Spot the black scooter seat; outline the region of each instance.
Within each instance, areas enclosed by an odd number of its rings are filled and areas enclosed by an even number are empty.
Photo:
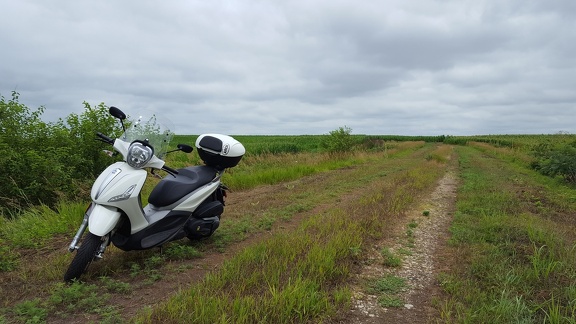
[[[167,176],[162,180],[158,184],[152,191],[147,202],[157,207],[161,207],[171,205],[191,192],[212,181],[215,177],[217,172],[215,168],[207,166],[193,166],[185,168],[178,169],[178,174],[174,176]]]

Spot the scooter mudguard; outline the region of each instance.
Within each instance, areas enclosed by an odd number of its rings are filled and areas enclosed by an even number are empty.
[[[121,215],[116,208],[99,205],[95,204],[89,217],[88,224],[88,228],[91,233],[98,236],[103,236],[111,232],[119,221]]]

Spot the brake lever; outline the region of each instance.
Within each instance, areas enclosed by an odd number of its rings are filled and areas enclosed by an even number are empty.
[[[152,168],[150,172],[153,176],[157,178],[162,179],[162,176],[158,175],[160,174],[155,173],[155,169]]]
[[[115,152],[108,150],[102,150],[102,152],[110,157],[114,157],[115,156]]]

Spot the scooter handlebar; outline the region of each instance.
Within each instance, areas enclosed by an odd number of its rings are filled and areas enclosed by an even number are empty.
[[[95,134],[105,142],[109,144],[113,144],[114,142],[115,141],[111,138],[99,132],[98,132]]]

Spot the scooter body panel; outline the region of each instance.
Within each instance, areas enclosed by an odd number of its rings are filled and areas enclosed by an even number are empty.
[[[146,170],[133,168],[124,162],[116,162],[105,169],[97,179],[92,188],[91,193],[91,197],[95,204],[117,208],[125,212],[130,220],[131,226],[131,232],[135,233],[147,227],[149,223],[144,216],[144,213],[141,207],[139,195],[146,179],[147,174]]]
[[[161,245],[167,242],[185,237],[186,235],[184,228],[192,213],[182,212],[170,212],[156,222],[136,233],[133,233],[129,235],[124,235],[117,231],[112,238],[112,243],[117,247],[126,251],[147,249]]]
[[[89,231],[95,235],[99,236],[103,236],[111,232],[117,224],[120,218],[121,214],[116,208],[95,204],[91,207],[91,211],[88,220],[88,227]]]
[[[189,195],[183,198],[173,209],[175,211],[187,211],[191,213],[203,202],[219,187],[220,183],[219,177],[211,182],[201,187],[194,191]]]

